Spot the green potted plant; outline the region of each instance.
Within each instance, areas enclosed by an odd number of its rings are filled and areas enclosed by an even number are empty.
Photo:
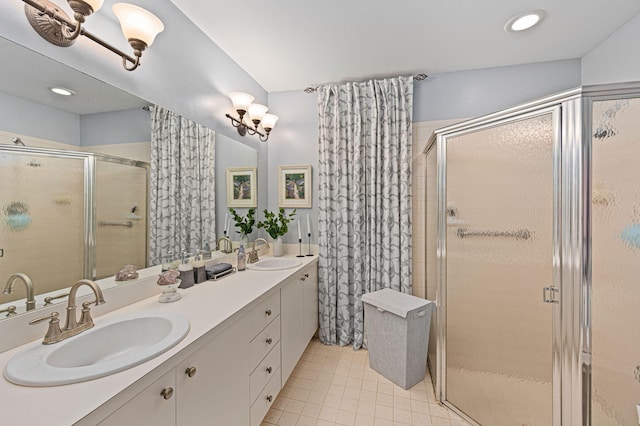
[[[284,208],[280,208],[278,214],[265,209],[264,212],[265,219],[257,224],[257,228],[264,228],[274,241],[273,256],[282,256],[283,252],[282,247],[282,238],[288,231],[288,223],[292,221],[296,213],[295,208],[292,213],[288,214],[285,213]]]
[[[245,245],[248,243],[248,235],[253,231],[253,227],[255,223],[254,215],[255,211],[255,208],[248,209],[246,216],[242,216],[237,213],[235,209],[229,207],[229,210],[235,223],[234,227],[239,229],[238,233],[241,235],[241,239]]]

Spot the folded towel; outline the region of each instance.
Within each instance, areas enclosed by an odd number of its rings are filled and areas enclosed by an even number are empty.
[[[230,263],[221,263],[219,264],[213,265],[205,268],[207,275],[207,279],[215,279],[221,276],[225,275],[231,271],[233,267]]]

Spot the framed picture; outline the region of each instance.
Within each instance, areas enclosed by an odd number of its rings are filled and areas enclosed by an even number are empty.
[[[240,168],[227,168],[227,207],[257,207],[256,172],[256,167],[244,167]]]
[[[311,208],[312,204],[312,182],[311,165],[305,165],[301,166],[279,166],[279,207],[300,208]]]

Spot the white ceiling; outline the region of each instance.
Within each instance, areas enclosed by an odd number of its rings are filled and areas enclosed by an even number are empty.
[[[208,0],[170,0],[217,44],[269,92],[295,90],[324,83],[384,76],[424,73],[429,74],[563,59],[580,58],[640,11],[640,0],[475,0],[322,0],[318,1],[292,0],[246,0],[241,3],[220,2]],[[548,13],[542,24],[527,33],[507,33],[502,29],[511,16],[534,9],[544,9]]]

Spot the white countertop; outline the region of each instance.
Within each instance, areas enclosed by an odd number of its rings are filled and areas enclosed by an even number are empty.
[[[99,328],[102,321],[124,313],[135,312],[167,311],[182,314],[190,320],[191,328],[186,337],[175,347],[155,358],[140,365],[109,376],[81,383],[50,387],[26,387],[12,384],[3,377],[0,381],[0,393],[2,400],[2,423],[17,425],[70,425],[79,421],[129,386],[169,360],[167,369],[188,354],[185,348],[229,319],[237,317],[268,293],[279,288],[281,283],[296,272],[319,259],[315,256],[300,258],[302,265],[291,269],[275,271],[262,271],[246,270],[216,281],[208,281],[187,289],[180,289],[182,299],[172,303],[158,303],[159,289],[156,295],[95,318],[95,326]],[[40,343],[39,339],[0,354],[0,367],[3,371],[6,364],[15,354]],[[288,254],[285,258],[296,258]]]

